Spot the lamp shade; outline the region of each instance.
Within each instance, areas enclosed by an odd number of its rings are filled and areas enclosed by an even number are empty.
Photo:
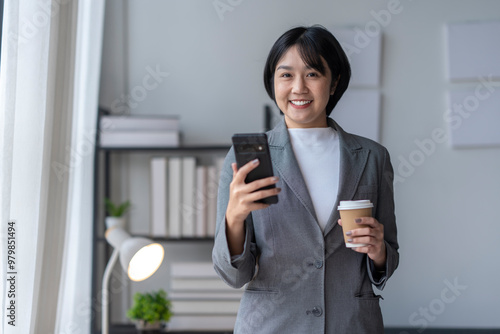
[[[149,277],[156,272],[163,260],[164,254],[163,246],[146,238],[137,237],[133,238],[129,238],[123,242],[120,248],[120,262],[123,268],[127,273],[130,279],[134,281],[141,281]]]
[[[126,271],[130,279],[134,281],[141,281],[151,276],[159,267],[163,261],[164,253],[163,246],[147,238],[139,237],[132,237],[119,225],[113,225],[106,231],[105,236],[107,240],[120,254],[120,262],[124,271]]]

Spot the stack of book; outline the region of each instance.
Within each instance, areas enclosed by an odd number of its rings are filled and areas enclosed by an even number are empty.
[[[178,117],[162,115],[154,116],[124,115],[106,115],[101,117],[100,122],[100,146],[106,148],[119,148],[124,147],[131,148],[154,147],[176,147],[180,145],[180,138],[179,121]]]
[[[188,330],[195,331],[199,330],[206,331],[233,331],[240,300],[244,289],[234,289],[225,284],[217,275],[211,262],[180,262],[171,264],[171,285],[169,296],[172,302],[173,310],[173,316],[169,323],[169,329],[179,331]]]
[[[212,165],[197,165],[196,158],[192,156],[174,157],[157,156],[151,159],[150,183],[151,195],[151,236],[155,237],[186,238],[198,238],[211,237],[215,236],[216,217],[217,195],[220,170],[223,162],[223,157],[215,158]]]

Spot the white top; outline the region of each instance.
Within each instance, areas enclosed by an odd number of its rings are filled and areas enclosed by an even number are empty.
[[[292,147],[310,195],[319,224],[322,230],[324,230],[335,204],[337,197],[339,181],[339,168],[340,164],[339,137],[337,133],[333,128],[327,127],[323,128],[292,128],[288,129]]]

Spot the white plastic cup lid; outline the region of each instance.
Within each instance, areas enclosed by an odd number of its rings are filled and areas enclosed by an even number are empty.
[[[370,208],[374,207],[370,200],[355,200],[353,201],[340,201],[340,205],[338,206],[338,210],[351,210],[358,209]]]

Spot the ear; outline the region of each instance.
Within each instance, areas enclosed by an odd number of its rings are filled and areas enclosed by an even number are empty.
[[[330,95],[333,95],[335,91],[337,86],[340,79],[340,73],[339,76],[338,76],[336,81],[335,82],[332,86],[331,88]]]

